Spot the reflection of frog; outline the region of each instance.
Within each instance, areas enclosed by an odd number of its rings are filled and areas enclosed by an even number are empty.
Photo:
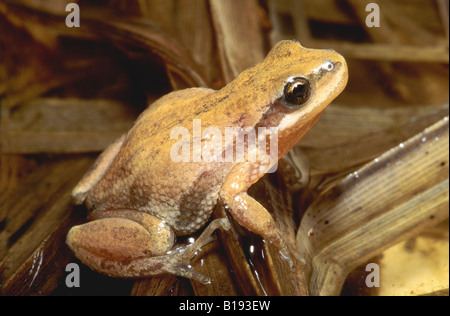
[[[261,127],[275,127],[278,132],[278,158],[288,152],[305,134],[318,119],[325,108],[344,88],[347,82],[347,67],[344,58],[332,50],[316,50],[303,48],[297,41],[284,41],[277,44],[263,62],[245,71],[229,84],[218,91],[201,88],[188,89],[171,93],[158,100],[140,116],[131,130],[104,151],[95,164],[72,192],[76,204],[86,202],[92,222],[71,228],[66,241],[79,259],[96,270],[112,276],[125,277],[144,277],[166,272],[203,281],[208,279],[188,267],[189,261],[218,226],[229,227],[225,218],[212,221],[195,243],[180,251],[168,251],[173,247],[176,235],[186,235],[197,231],[206,224],[218,199],[239,224],[269,240],[285,254],[295,255],[295,251],[283,241],[280,232],[268,211],[255,200],[247,194],[247,189],[268,171],[276,161],[205,162],[176,162],[171,159],[171,149],[177,140],[170,137],[172,129],[183,126],[192,134],[194,119],[200,119],[203,127],[217,127],[223,132],[226,127],[240,127],[245,130]],[[202,148],[210,141],[204,135],[200,143]]]

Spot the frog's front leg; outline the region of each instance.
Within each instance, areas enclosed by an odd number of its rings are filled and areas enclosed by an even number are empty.
[[[253,198],[247,194],[247,189],[253,183],[246,176],[253,174],[242,168],[236,168],[228,175],[221,189],[219,197],[220,201],[226,208],[238,223],[252,232],[259,235],[272,243],[279,249],[281,254],[286,258],[291,266],[293,266],[292,257],[299,259],[299,255],[294,246],[286,242],[274,219],[266,208]]]
[[[194,243],[181,250],[168,252],[174,246],[175,235],[171,228],[162,221],[149,214],[141,212],[124,210],[93,213],[94,220],[83,225],[73,227],[68,233],[66,241],[77,257],[84,263],[97,271],[114,277],[133,278],[147,277],[164,273],[169,273],[197,280],[204,283],[208,282],[208,278],[190,268],[189,263],[194,256],[196,251],[206,243],[214,230],[221,226],[226,228],[226,224],[223,219],[216,220],[211,223]]]

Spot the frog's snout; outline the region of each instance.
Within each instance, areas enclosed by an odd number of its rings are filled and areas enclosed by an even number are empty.
[[[336,72],[344,71],[344,72],[348,71],[345,69],[347,68],[346,63],[342,63],[341,61],[338,61],[333,63],[334,67],[333,71],[334,70]]]
[[[344,57],[338,54],[341,58],[341,60],[336,62],[335,61],[335,66],[340,75],[341,79],[341,84],[343,88],[347,85],[348,79],[348,67]]]
[[[348,79],[348,68],[347,63],[344,57],[343,56],[332,49],[328,49],[327,51],[333,54],[330,56],[330,60],[332,60],[333,68],[331,71],[335,74],[337,81],[341,84],[338,84],[342,87],[345,87],[347,83]]]

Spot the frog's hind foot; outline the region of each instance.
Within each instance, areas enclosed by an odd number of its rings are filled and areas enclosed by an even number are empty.
[[[209,277],[206,276],[196,271],[189,265],[183,266],[185,265],[168,265],[168,266],[161,269],[168,273],[178,276],[183,277],[190,279],[195,280],[203,284],[208,284],[211,282]]]
[[[221,228],[227,230],[230,228],[230,224],[227,218],[220,218],[212,221],[195,241],[195,242],[183,248],[176,249],[175,251],[168,254],[167,257],[168,264],[161,269],[172,274],[192,279],[204,284],[210,283],[210,279],[206,276],[194,270],[189,264],[192,259],[197,253],[198,250],[210,241],[210,238],[216,229]]]
[[[216,229],[221,228],[227,231],[231,227],[229,222],[227,218],[219,218],[221,219],[216,219],[211,222],[204,230],[196,240],[191,244],[182,249],[178,255],[178,259],[181,261],[190,261],[196,254],[197,250],[204,246],[206,244],[210,242],[210,238]]]

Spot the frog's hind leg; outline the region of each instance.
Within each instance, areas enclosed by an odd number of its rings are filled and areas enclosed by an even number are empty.
[[[83,225],[72,227],[67,236],[67,243],[81,261],[97,271],[114,277],[135,278],[147,277],[164,273],[170,273],[208,283],[208,278],[190,268],[189,263],[194,256],[196,251],[207,242],[212,233],[220,226],[227,228],[223,220],[214,220],[194,243],[182,249],[177,249],[173,251],[168,251],[173,247],[175,235],[170,227],[152,215],[137,211],[117,210],[94,214],[98,218]]]
[[[114,159],[117,155],[125,139],[126,135],[126,133],[122,136],[104,150],[97,159],[93,165],[89,170],[83,177],[77,185],[72,192],[72,196],[75,204],[79,205],[83,203],[88,192],[102,177],[111,164]]]

